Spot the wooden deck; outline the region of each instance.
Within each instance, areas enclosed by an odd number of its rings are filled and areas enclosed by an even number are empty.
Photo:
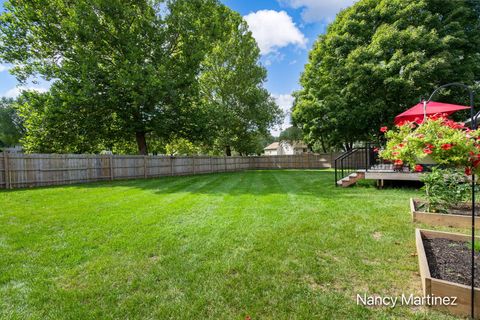
[[[389,180],[410,181],[420,181],[421,173],[417,173],[391,172],[384,172],[372,171],[368,170],[370,171],[365,172],[365,179],[370,180]]]
[[[407,181],[420,181],[422,174],[421,173],[394,171],[392,165],[375,165],[365,172],[365,179],[370,180],[386,180]]]

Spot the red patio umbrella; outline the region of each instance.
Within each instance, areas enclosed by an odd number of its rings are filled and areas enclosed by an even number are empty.
[[[470,107],[461,105],[450,104],[431,101],[426,106],[426,115],[442,114],[448,116],[457,111],[463,110],[470,109]],[[400,114],[395,117],[394,122],[396,125],[402,123],[406,121],[415,121],[419,123],[423,122],[424,118],[424,106],[423,102],[421,102],[411,108]]]

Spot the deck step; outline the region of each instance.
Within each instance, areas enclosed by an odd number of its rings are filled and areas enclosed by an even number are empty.
[[[357,181],[365,178],[365,172],[360,170],[355,173],[353,173],[348,176],[341,179],[337,181],[337,185],[344,187],[348,187],[355,184]]]

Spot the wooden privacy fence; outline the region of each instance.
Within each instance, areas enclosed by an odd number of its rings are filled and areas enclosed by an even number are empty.
[[[198,174],[239,171],[249,169],[307,169],[330,168],[337,154],[314,154],[252,157],[210,157],[206,156],[184,157],[111,155],[42,154],[0,153],[0,188],[7,189],[80,183],[106,180],[127,179],[142,179],[169,176],[192,175]]]

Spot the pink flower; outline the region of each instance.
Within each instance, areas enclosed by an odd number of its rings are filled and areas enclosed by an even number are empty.
[[[384,126],[380,128],[380,131],[384,133],[386,133],[388,131],[388,127],[386,126]]]
[[[377,147],[376,146],[373,150],[373,152],[378,153],[379,152],[379,148]]]
[[[416,173],[417,172],[422,172],[424,168],[423,167],[422,165],[417,164],[414,169]]]
[[[424,148],[423,152],[426,154],[432,154],[432,150],[429,148]]]

